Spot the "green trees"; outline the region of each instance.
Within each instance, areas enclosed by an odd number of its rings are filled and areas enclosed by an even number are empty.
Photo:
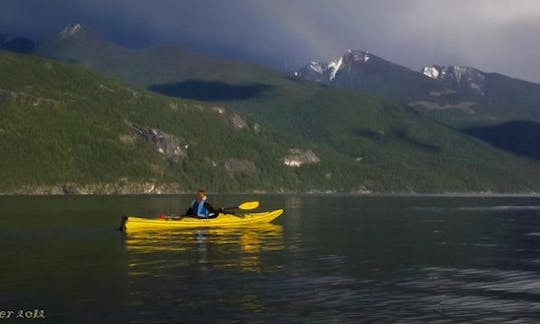
[[[48,60],[0,52],[0,192],[34,192],[127,193],[191,191],[201,186],[211,191],[233,192],[259,191],[368,191],[383,192],[514,191],[538,191],[540,168],[536,162],[515,157],[422,116],[408,108],[377,98],[326,88],[316,84],[291,80],[272,74],[262,74],[261,79],[270,84],[272,90],[264,96],[225,102],[202,102],[163,96],[134,87],[80,67],[59,64]],[[173,158],[159,151],[159,145],[141,136],[135,126],[169,135],[182,154]],[[320,162],[294,167],[284,165],[284,158],[292,148],[314,152]]]

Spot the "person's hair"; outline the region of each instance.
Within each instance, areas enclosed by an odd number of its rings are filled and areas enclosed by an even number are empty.
[[[204,189],[200,189],[196,192],[199,193],[205,194],[206,193]]]

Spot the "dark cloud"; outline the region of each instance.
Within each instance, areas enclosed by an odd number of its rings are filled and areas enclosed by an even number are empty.
[[[84,23],[104,35],[125,45],[140,46],[163,43],[173,43],[218,54],[255,60],[281,68],[290,68],[312,59],[326,59],[339,55],[348,48],[364,49],[414,69],[430,64],[461,64],[474,66],[487,71],[495,71],[540,82],[540,63],[537,54],[540,48],[536,33],[540,28],[540,2],[533,0],[409,0],[405,1],[385,0],[226,0],[116,0],[3,0],[0,6],[0,30],[36,38],[51,38],[65,25],[76,22]]]

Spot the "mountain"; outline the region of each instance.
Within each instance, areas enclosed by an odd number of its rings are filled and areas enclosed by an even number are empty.
[[[368,52],[348,50],[344,55],[327,63],[311,62],[292,74],[297,77],[325,84],[330,86],[390,97],[394,100],[409,105],[425,115],[455,127],[463,128],[490,125],[516,120],[540,121],[540,85],[495,73],[487,73],[471,67],[461,66],[446,66],[434,65],[425,67],[418,71],[414,71],[407,68],[387,61]]]
[[[43,42],[34,50],[33,54],[62,61],[68,63],[72,62],[72,57],[83,57],[88,63],[85,65],[91,66],[98,63],[99,60],[93,61],[92,59],[98,57],[109,57],[113,61],[119,52],[124,52],[123,48],[112,43],[103,38],[91,29],[81,24],[73,24],[66,27],[58,33],[56,37],[50,41]]]
[[[302,182],[302,175],[283,165],[284,158],[303,162],[301,155],[310,149],[290,141],[286,142],[245,117],[222,107],[163,96],[145,91],[77,66],[69,66],[30,56],[20,56],[0,51],[0,97],[0,192],[9,193],[140,193],[189,191],[201,186],[217,191],[270,190],[298,189],[295,184]],[[292,148],[301,153],[295,155],[288,151]],[[325,159],[334,158],[330,153]]]
[[[496,73],[487,73],[467,66],[430,66],[422,69],[423,74],[433,79],[440,81],[455,94],[450,93],[447,95],[465,98],[470,102],[470,115],[479,114],[484,115],[491,120],[486,123],[493,124],[507,122],[513,120],[519,120],[540,121],[540,85],[534,83],[516,79]],[[445,97],[444,93],[439,97]],[[431,98],[432,102],[437,102]]]
[[[250,85],[256,86],[259,80],[257,73],[268,74],[268,70],[257,65],[230,59],[224,59],[205,55],[183,48],[168,46],[162,46],[139,49],[131,49],[120,46],[102,37],[85,25],[77,24],[65,27],[53,40],[43,43],[35,50],[33,54],[67,63],[75,63],[98,70],[146,88],[154,86],[167,88],[171,82],[182,80],[189,81],[182,85],[192,94],[193,85],[190,81],[204,80],[208,82],[200,86],[207,86],[212,90],[201,93],[200,89],[191,95],[192,99],[206,100],[206,94],[213,96],[216,91],[231,90],[236,93],[245,89],[248,93],[253,90]],[[225,87],[223,90],[214,88],[221,85],[238,85],[238,88],[233,89]],[[212,84],[211,81],[227,80],[219,84]],[[282,73],[273,72],[277,75]]]
[[[11,103],[13,112],[22,114],[19,121],[31,116],[31,127],[6,116],[2,130],[20,124],[21,128],[16,131],[3,147],[4,175],[19,187],[39,179],[38,174],[50,174],[42,183],[112,183],[112,187],[127,178],[136,183],[149,182],[165,188],[176,182],[180,188],[200,186],[226,191],[270,190],[365,192],[528,192],[538,190],[540,169],[537,161],[518,157],[425,117],[405,105],[384,99],[314,83],[253,64],[204,55],[180,48],[162,47],[143,49],[126,49],[80,29],[66,38],[59,37],[40,46],[34,53],[61,61],[92,68],[133,84],[127,85],[76,66],[66,66],[30,57],[7,57],[0,62],[11,65],[9,75],[18,77],[5,78],[0,88],[17,93],[32,92],[34,96],[56,100],[71,105],[58,111],[74,113],[68,118],[78,122],[65,131],[62,127],[71,123],[63,121],[38,138],[54,138],[49,145],[58,149],[52,156],[62,156],[61,161],[74,159],[88,169],[71,169],[64,167],[44,169],[26,157],[18,164],[19,156],[40,149],[31,134],[38,134],[49,111],[33,109],[32,99],[23,104]],[[113,138],[129,139],[123,135],[134,135],[142,152],[125,152]],[[80,135],[89,126],[82,124],[90,115],[97,119],[92,136]],[[137,103],[123,88],[131,89],[146,101]],[[124,159],[136,165],[133,170],[126,167],[114,169]],[[70,146],[80,142],[94,149],[81,151]],[[188,159],[179,158],[182,145],[188,145]],[[17,177],[23,172],[19,166],[33,170],[28,177]],[[46,68],[50,63],[65,72],[59,74]],[[94,164],[113,169],[102,174]],[[91,143],[109,143],[112,147],[98,148]],[[176,106],[190,108],[180,115]],[[156,146],[170,136],[177,139]],[[427,83],[439,82],[420,75]],[[100,83],[114,91],[100,90]],[[51,134],[63,134],[62,141]],[[172,155],[165,158],[159,149]],[[71,143],[63,143],[64,139],[74,138]],[[230,125],[240,127],[237,132]],[[43,114],[34,116],[35,110]],[[19,78],[24,81],[13,84]],[[140,89],[151,89],[152,93]]]
[[[296,77],[322,83],[330,86],[356,90],[372,94],[394,98],[398,98],[404,102],[426,97],[431,91],[435,91],[441,88],[440,82],[437,82],[405,67],[392,63],[366,51],[349,50],[345,54],[340,57],[326,63],[312,62],[292,74]]]

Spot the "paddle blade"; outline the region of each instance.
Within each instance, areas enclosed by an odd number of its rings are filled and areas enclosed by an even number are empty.
[[[259,207],[259,201],[251,201],[249,202],[245,202],[239,205],[238,208],[244,210],[251,210],[255,209]]]

